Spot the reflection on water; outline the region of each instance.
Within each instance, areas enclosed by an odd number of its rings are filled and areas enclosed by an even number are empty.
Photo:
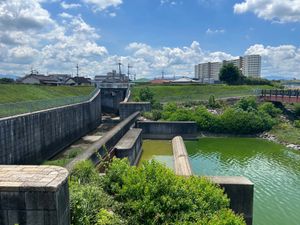
[[[259,139],[251,138],[202,138],[198,141],[189,141],[185,142],[189,154],[192,167],[194,173],[200,175],[215,175],[244,176],[249,178],[255,185],[254,218],[254,225],[300,225],[300,152],[292,150],[286,149],[283,146]]]
[[[138,166],[140,166],[141,165],[143,161],[148,161],[154,159],[162,163],[171,168],[173,168],[173,157],[171,141],[163,140],[143,140],[143,152]]]

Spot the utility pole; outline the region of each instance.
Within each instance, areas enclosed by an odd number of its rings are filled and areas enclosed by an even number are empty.
[[[165,73],[163,69],[162,71],[162,75],[161,79],[165,79],[164,78]]]
[[[79,65],[77,63],[76,67],[77,73],[77,77],[79,77]]]
[[[132,66],[128,63],[128,69],[127,74],[129,80],[130,78],[130,69],[134,67]]]
[[[121,76],[122,73],[121,68],[122,64],[120,60],[119,60],[118,64],[119,70],[119,75]]]

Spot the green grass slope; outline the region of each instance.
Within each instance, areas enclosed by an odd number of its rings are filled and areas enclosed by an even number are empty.
[[[7,103],[13,103],[18,102],[29,101],[49,99],[63,98],[67,97],[80,96],[85,96],[90,94],[94,89],[94,87],[90,86],[75,87],[67,86],[47,86],[33,85],[11,84],[0,84],[0,104]]]
[[[274,87],[268,86],[262,86],[264,85],[259,86],[241,85],[234,86],[222,85],[178,85],[174,86],[168,85],[141,85],[133,87],[132,92],[132,99],[138,96],[139,90],[142,88],[148,87],[154,92],[154,96],[156,100],[162,102],[162,103],[167,102],[181,102],[203,100],[208,100],[210,95],[214,95],[217,98],[223,98],[245,96],[254,95],[256,90],[267,89],[271,89]]]

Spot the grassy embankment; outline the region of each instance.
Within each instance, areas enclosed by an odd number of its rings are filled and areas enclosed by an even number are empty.
[[[80,102],[83,97],[81,96],[87,96],[93,91],[94,87],[90,86],[82,87],[58,86],[48,86],[32,85],[0,84],[0,117],[15,115],[32,111],[40,110],[72,103]],[[72,97],[79,97],[75,98]]]
[[[208,100],[209,96],[213,95],[217,98],[237,97],[255,95],[255,91],[263,89],[274,89],[270,86],[262,86],[239,85],[235,86],[221,85],[174,85],[151,85],[140,85],[133,87],[132,92],[132,100],[134,100],[136,96],[138,96],[139,91],[143,88],[148,87],[154,92],[154,99],[162,103],[171,102],[178,102],[199,101]]]
[[[42,86],[38,85],[4,84],[0,84],[0,104],[9,103],[13,103],[26,101],[45,100],[60,98],[68,97],[81,96],[89,95],[95,87],[87,86],[80,87],[60,86]]]

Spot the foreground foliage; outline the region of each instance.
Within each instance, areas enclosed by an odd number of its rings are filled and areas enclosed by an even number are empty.
[[[128,224],[132,225],[149,224],[183,224],[236,225],[245,224],[242,218],[234,214],[228,207],[229,201],[221,189],[210,183],[206,179],[195,177],[185,178],[176,176],[172,171],[159,163],[154,161],[146,163],[140,168],[130,166],[127,160],[123,160],[115,159],[110,166],[105,176],[101,178],[97,173],[90,162],[80,162],[70,176],[71,213],[72,225],[119,225]]]

